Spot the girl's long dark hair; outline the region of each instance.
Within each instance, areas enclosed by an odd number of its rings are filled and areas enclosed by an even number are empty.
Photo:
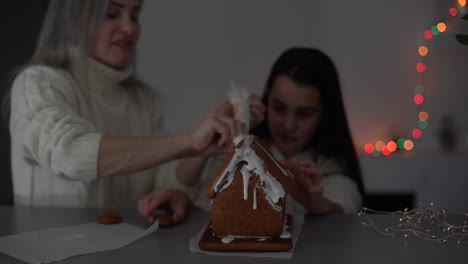
[[[357,184],[362,195],[364,191],[360,167],[355,148],[352,139],[346,115],[337,71],[331,59],[324,53],[316,49],[308,48],[296,47],[287,50],[281,55],[274,64],[267,80],[262,100],[263,104],[268,107],[268,100],[271,93],[273,83],[279,75],[283,75],[287,76],[300,85],[310,85],[316,87],[319,91],[321,96],[322,114],[321,120],[314,135],[313,139],[308,147],[316,154],[335,159],[338,163]],[[265,140],[272,140],[267,121],[269,116],[266,116],[265,120],[249,132]]]

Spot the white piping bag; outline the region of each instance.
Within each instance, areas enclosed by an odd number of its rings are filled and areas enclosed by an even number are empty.
[[[250,117],[250,112],[249,93],[246,89],[237,85],[232,81],[229,82],[231,89],[227,94],[228,98],[230,102],[233,106],[234,114],[234,118],[244,124],[247,132],[249,131]],[[233,139],[234,144],[237,145],[247,134],[242,133],[237,135]],[[236,131],[242,131],[239,127]]]

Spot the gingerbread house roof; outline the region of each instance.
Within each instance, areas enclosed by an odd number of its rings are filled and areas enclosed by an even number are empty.
[[[280,211],[283,209],[278,204],[279,199],[284,199],[287,193],[288,174],[286,172],[258,138],[252,135],[248,135],[237,145],[235,149],[220,168],[215,175],[208,186],[207,194],[208,198],[213,199],[216,195],[229,187],[233,181],[236,169],[240,166],[240,171],[243,177],[244,189],[243,199],[247,200],[249,195],[247,187],[252,176],[257,175],[260,183],[257,188],[262,189],[265,195],[265,198],[274,210]]]

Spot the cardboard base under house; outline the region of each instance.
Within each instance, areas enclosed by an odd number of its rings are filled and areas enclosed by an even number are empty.
[[[235,239],[229,243],[223,243],[220,238],[214,236],[211,227],[211,223],[208,224],[203,234],[200,239],[199,243],[199,247],[204,250],[211,251],[278,251],[287,251],[293,248],[292,237],[292,233],[293,231],[292,226],[293,220],[291,215],[287,215],[287,223],[289,223],[287,229],[291,234],[291,238],[280,238],[268,239],[264,241],[260,241],[256,238],[251,238]]]

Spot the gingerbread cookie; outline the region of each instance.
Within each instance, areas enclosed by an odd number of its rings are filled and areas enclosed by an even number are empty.
[[[155,221],[158,220],[159,222],[159,226],[163,227],[172,226],[174,223],[172,219],[172,215],[164,214],[157,214],[153,215]]]
[[[107,224],[105,225],[116,224],[122,222],[122,218],[119,214],[113,213],[104,213],[97,218],[97,222],[101,224]]]

